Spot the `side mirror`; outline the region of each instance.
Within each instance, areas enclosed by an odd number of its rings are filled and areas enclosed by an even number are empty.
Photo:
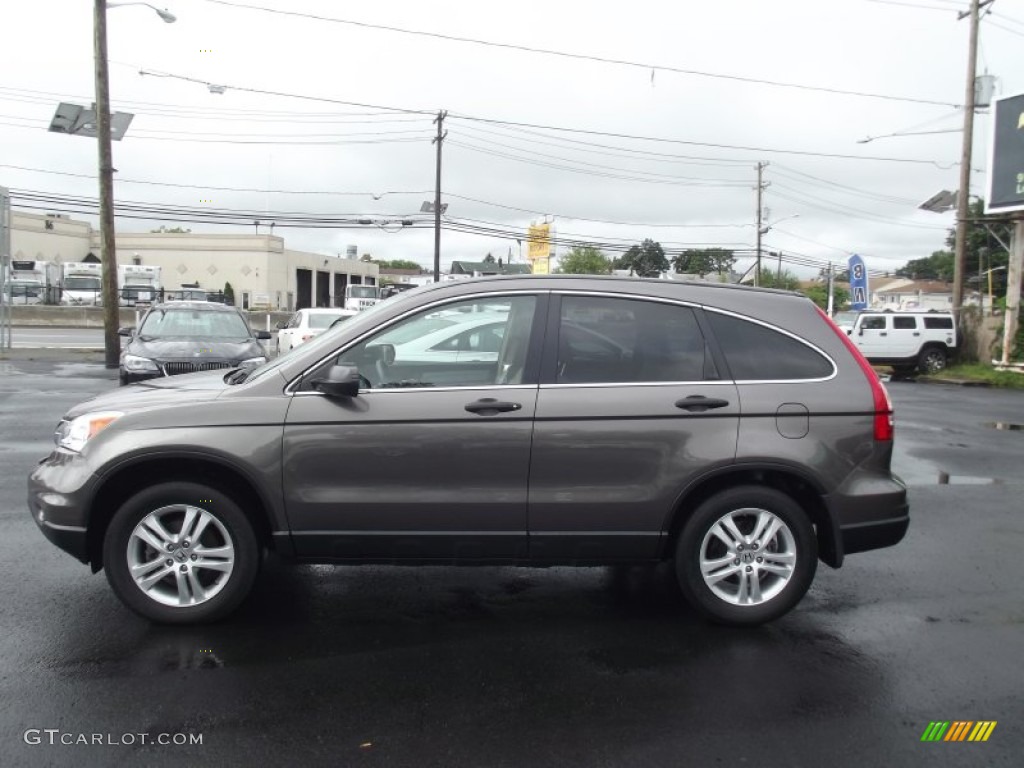
[[[287,326],[287,322],[285,321],[281,321],[283,322],[278,322],[275,326],[275,328],[279,330],[283,329]]]
[[[315,379],[312,383],[313,388],[326,395],[334,397],[356,397],[359,392],[361,381],[357,366],[346,364],[337,364],[330,367],[327,371],[326,378]]]
[[[863,336],[864,332],[864,330],[862,326],[858,331],[858,335]]]
[[[134,327],[120,327],[117,332],[119,336],[131,337],[134,333]]]
[[[256,332],[256,338],[260,340],[268,340],[272,338],[272,334],[268,331],[262,330]]]

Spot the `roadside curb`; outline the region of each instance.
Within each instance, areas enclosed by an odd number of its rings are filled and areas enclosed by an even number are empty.
[[[919,376],[914,380],[921,383],[936,384],[955,386],[985,388],[991,388],[992,384],[990,382],[965,379],[945,379],[928,376]]]
[[[0,360],[19,361],[75,362],[105,363],[105,352],[101,349],[63,348],[15,348],[0,352]]]

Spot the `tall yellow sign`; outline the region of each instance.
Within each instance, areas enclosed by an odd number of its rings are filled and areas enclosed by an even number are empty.
[[[528,252],[527,257],[530,262],[541,259],[548,260],[551,254],[550,224],[546,223],[545,224],[531,225],[528,231]],[[537,271],[535,267],[534,272]]]

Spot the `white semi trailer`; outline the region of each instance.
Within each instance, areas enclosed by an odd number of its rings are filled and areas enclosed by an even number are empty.
[[[7,276],[9,293],[12,304],[42,304],[55,303],[59,279],[59,269],[56,263],[37,260],[12,260]]]
[[[118,265],[118,282],[119,304],[128,307],[145,306],[155,303],[160,300],[162,286],[161,279],[161,267],[152,265],[133,265]]]

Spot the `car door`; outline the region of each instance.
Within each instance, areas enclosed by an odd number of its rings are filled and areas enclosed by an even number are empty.
[[[298,555],[345,560],[484,560],[512,561],[526,558],[527,485],[540,353],[537,335],[544,330],[534,317],[545,306],[546,296],[526,293],[452,302],[418,311],[370,334],[331,357],[304,377],[293,397],[283,432],[283,488]],[[457,360],[399,363],[394,356],[394,340],[416,338],[419,330],[435,327],[441,314],[455,310],[480,311],[498,305],[506,310],[502,349],[495,359],[486,362]],[[317,391],[313,382],[335,363],[358,366],[363,383],[357,398],[330,397]]]
[[[883,314],[863,315],[859,318],[859,322],[854,331],[851,338],[864,356],[870,360],[889,357],[889,341],[888,337],[889,331],[887,323],[888,316]]]
[[[922,345],[921,335],[918,325],[918,316],[910,314],[901,315],[897,313],[891,317],[891,326],[889,342],[890,356],[896,358],[912,358],[917,356]]]
[[[531,560],[580,562],[655,558],[660,537],[682,488],[697,475],[734,461],[740,408],[734,384],[719,377],[695,307],[654,300],[570,293],[553,297],[549,314],[531,460],[529,526]]]

